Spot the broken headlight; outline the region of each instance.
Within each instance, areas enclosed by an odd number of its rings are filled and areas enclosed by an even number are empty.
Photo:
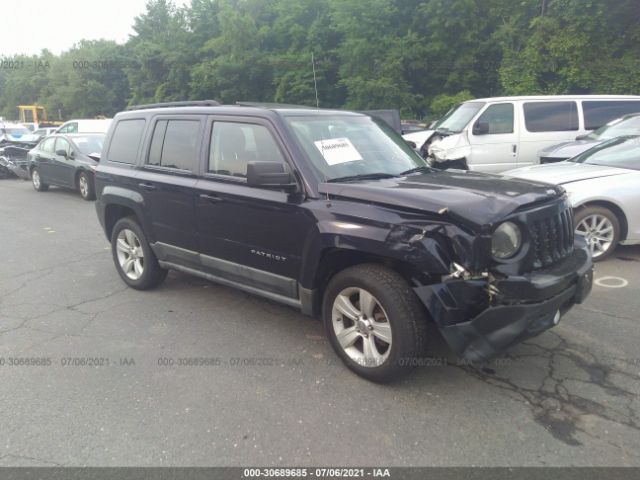
[[[504,222],[495,229],[492,238],[492,255],[499,260],[506,260],[516,255],[520,249],[522,242],[522,236],[519,228],[514,222]]]

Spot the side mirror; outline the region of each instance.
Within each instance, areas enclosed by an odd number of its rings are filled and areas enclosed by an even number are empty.
[[[247,165],[247,185],[253,187],[272,188],[277,189],[294,190],[297,188],[297,184],[294,180],[293,176],[286,165],[280,162],[258,161],[250,161]]]
[[[412,149],[416,150],[417,148],[417,147],[416,143],[410,140],[405,140],[405,141]]]
[[[474,135],[485,135],[489,133],[489,126],[488,122],[481,122],[479,119],[474,125],[472,129],[473,136]]]
[[[57,156],[61,156],[67,158],[68,156],[67,152],[65,150],[59,149],[61,150],[56,150],[56,152],[55,152]]]

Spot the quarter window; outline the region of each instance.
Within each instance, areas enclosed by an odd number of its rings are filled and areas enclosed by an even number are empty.
[[[130,120],[123,120],[119,121],[115,128],[114,132],[111,139],[108,155],[109,161],[130,164],[135,164],[138,150],[142,135],[145,123],[145,119],[134,119]]]
[[[285,163],[284,158],[274,138],[267,128],[261,125],[225,122],[215,122],[213,126],[209,155],[208,172],[216,174],[240,177],[246,177],[248,161],[267,161]]]
[[[514,108],[512,103],[505,103],[503,104],[497,104],[489,106],[481,115],[475,124],[486,124],[488,128],[488,134],[506,134],[513,133],[514,129]]]
[[[599,128],[612,120],[616,119],[625,115],[632,113],[640,112],[640,101],[582,101],[586,130],[593,130]]]
[[[578,129],[578,116],[576,102],[531,102],[523,104],[526,129],[530,132],[574,131]]]
[[[194,170],[197,160],[197,153],[200,125],[199,120],[161,120],[156,123],[153,135],[147,164],[151,165],[190,171]]]

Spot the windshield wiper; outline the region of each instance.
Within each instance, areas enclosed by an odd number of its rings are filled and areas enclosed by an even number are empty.
[[[337,182],[342,182],[358,180],[371,180],[392,178],[396,177],[396,175],[380,172],[375,173],[360,174],[340,177],[329,179],[326,181],[332,183]]]
[[[431,172],[433,170],[431,167],[425,166],[420,166],[405,171],[400,173],[399,175],[407,175],[413,173],[427,171]]]

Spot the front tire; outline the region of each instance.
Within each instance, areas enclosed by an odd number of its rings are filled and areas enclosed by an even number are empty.
[[[127,285],[133,288],[141,290],[153,289],[162,283],[166,277],[168,271],[161,268],[151,248],[141,227],[133,218],[125,217],[116,222],[111,235],[112,255],[117,270],[120,276]]]
[[[347,367],[364,378],[381,383],[392,381],[413,369],[426,350],[426,320],[425,313],[418,299],[406,281],[396,271],[374,264],[365,264],[348,268],[333,277],[326,288],[322,310],[325,329],[332,346]]]
[[[93,180],[92,176],[85,172],[80,172],[78,176],[78,189],[81,196],[84,200],[89,201],[95,200],[95,189]]]
[[[33,168],[31,172],[31,178],[32,184],[35,190],[40,192],[47,191],[49,187],[49,185],[42,181],[39,170],[38,168]]]
[[[598,206],[587,206],[578,211],[575,216],[576,233],[584,236],[591,251],[593,261],[596,262],[604,260],[610,256],[615,250],[617,245],[620,240],[621,231],[620,222],[617,216],[610,210],[604,207]]]

